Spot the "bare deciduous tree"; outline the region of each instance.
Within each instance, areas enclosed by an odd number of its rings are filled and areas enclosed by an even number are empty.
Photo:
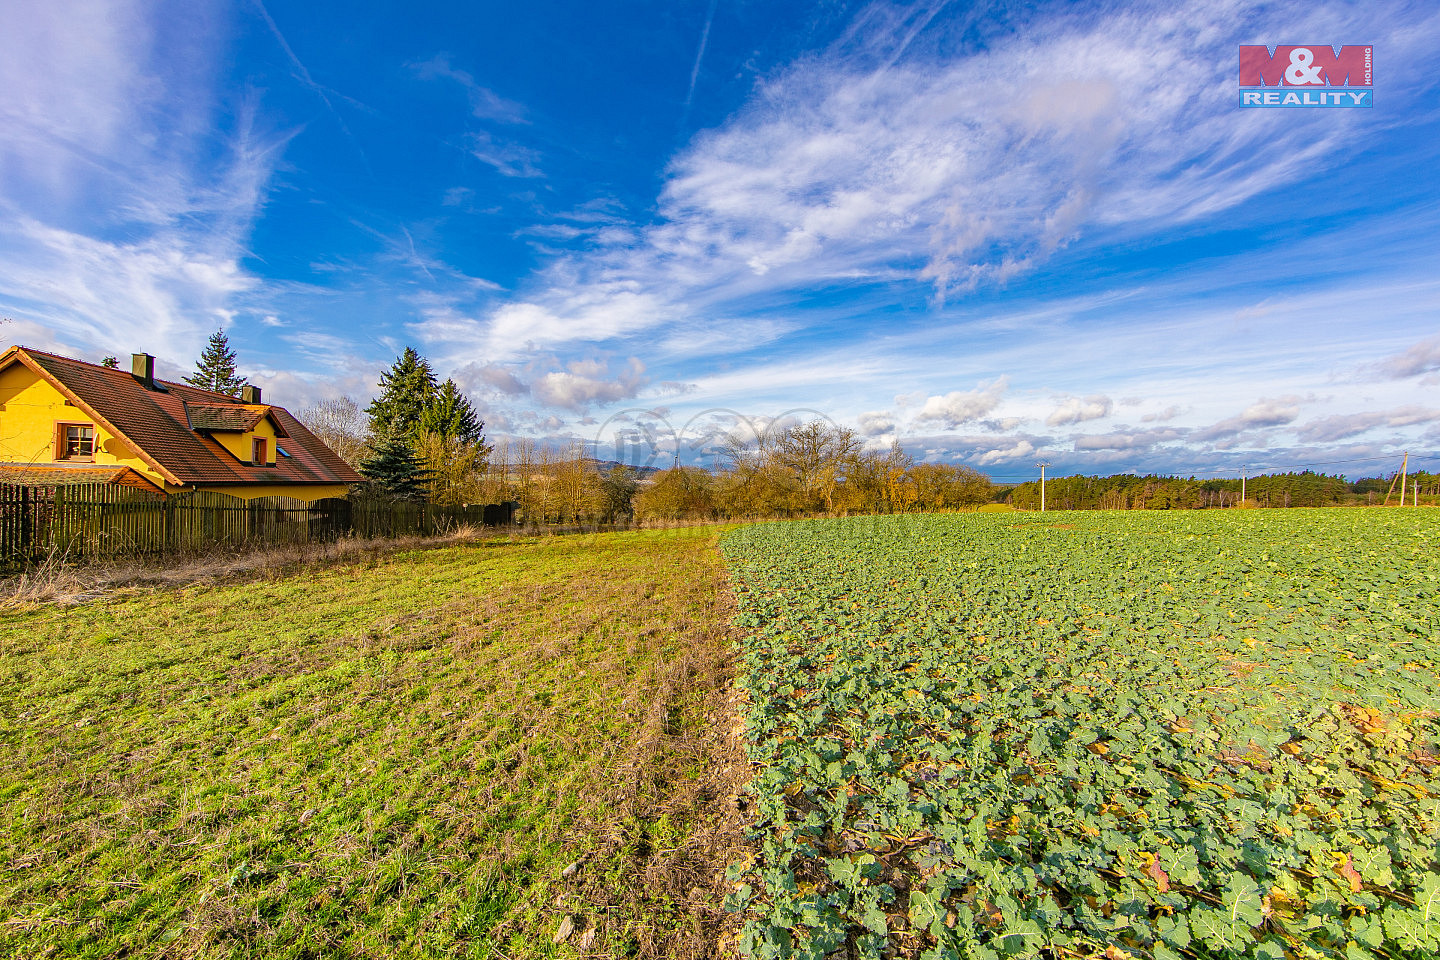
[[[357,467],[360,462],[370,451],[367,435],[366,419],[356,400],[348,396],[342,396],[321,401],[313,406],[299,413],[298,418],[302,424],[352,467]]]

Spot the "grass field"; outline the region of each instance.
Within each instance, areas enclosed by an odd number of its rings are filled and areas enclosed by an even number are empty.
[[[759,857],[738,870],[734,904],[747,912],[742,947],[757,958],[999,957],[1214,958],[1422,958],[1440,952],[1440,512],[1292,510],[863,518],[741,527],[723,541],[739,602],[750,750],[757,772]]]
[[[1396,960],[1440,955],[1440,513],[1294,510],[1197,513],[980,514],[764,524],[738,529],[479,542],[233,576],[227,580],[4,615],[0,628],[0,955],[22,957],[716,957],[738,946],[756,959],[863,960],[1025,957],[1160,960]],[[732,670],[740,669],[750,766],[735,733]]]
[[[715,889],[736,842],[736,828],[721,815],[744,760],[730,748],[728,602],[713,534],[683,532],[483,542],[3,616],[0,638],[0,955],[19,957],[484,957],[713,955],[721,924]],[[573,932],[560,947],[552,941],[567,916]]]

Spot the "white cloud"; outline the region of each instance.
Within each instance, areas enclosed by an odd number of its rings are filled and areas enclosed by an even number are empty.
[[[9,227],[0,234],[0,309],[43,325],[68,349],[81,354],[90,346],[121,354],[144,349],[187,365],[206,334],[236,314],[257,284],[241,265],[250,228],[262,204],[268,180],[287,137],[256,132],[256,103],[242,98],[223,116],[211,98],[224,16],[203,6],[166,8],[165,16],[178,19],[160,31],[151,20],[159,13],[152,5],[121,2],[19,5],[8,11],[0,41],[0,201]],[[182,50],[157,45],[161,35],[186,38]]]
[[[857,419],[861,433],[868,437],[874,437],[893,432],[896,426],[896,421],[893,415],[888,411],[874,411],[860,414]]]
[[[980,453],[974,460],[979,464],[985,466],[1012,461],[1034,455],[1036,448],[1029,440],[1020,439],[1007,446],[993,447]]]
[[[1169,405],[1161,411],[1144,415],[1140,418],[1142,422],[1165,422],[1171,420],[1180,415],[1184,411],[1177,405]]]
[[[1219,440],[1229,438],[1248,430],[1288,425],[1299,417],[1301,397],[1289,395],[1275,399],[1263,399],[1249,406],[1239,415],[1222,420],[1196,433],[1195,438],[1201,440]]]
[[[1233,108],[1233,25],[1257,16],[1258,3],[1235,1],[1201,8],[1110,7],[1099,14],[1034,18],[1021,30],[978,51],[937,38],[934,50],[896,42],[912,26],[885,26],[888,7],[870,7],[845,41],[766,79],[746,106],[721,126],[699,135],[670,165],[653,220],[597,238],[586,250],[560,255],[523,300],[498,306],[484,319],[498,332],[556,344],[628,336],[653,327],[738,313],[734,305],[835,284],[868,281],[930,283],[941,296],[983,284],[1007,282],[1087,233],[1150,232],[1221,211],[1342,160],[1361,118],[1328,113],[1296,117],[1282,127]],[[1424,49],[1438,21],[1381,17],[1371,23],[1376,41],[1404,51]],[[1285,17],[1266,10],[1272,29],[1340,27],[1345,17],[1325,11]],[[496,154],[486,160],[521,174],[534,158]],[[929,34],[952,41],[939,17]],[[643,309],[631,309],[625,299],[649,298]]]
[[[644,364],[637,358],[632,357],[618,375],[610,376],[608,364],[598,361],[576,361],[569,364],[567,370],[547,373],[534,381],[531,389],[536,398],[549,405],[584,411],[592,404],[603,404],[633,397],[648,383]]]
[[[1388,358],[1377,365],[1379,371],[1386,376],[1396,379],[1403,379],[1435,371],[1440,371],[1440,335],[1420,341],[1401,353]]]
[[[937,422],[952,428],[968,421],[979,419],[992,411],[999,403],[1008,386],[1008,377],[1002,376],[969,391],[953,391],[944,395],[930,396],[915,417],[916,422]]]
[[[449,55],[441,53],[431,58],[411,65],[418,75],[423,79],[442,78],[453,80],[465,90],[469,99],[472,113],[476,118],[510,124],[528,124],[527,112],[523,105],[498,95],[492,90],[478,83],[468,71],[454,67]]]
[[[1112,399],[1103,395],[1090,395],[1083,398],[1077,397],[1067,397],[1061,403],[1046,419],[1047,425],[1058,426],[1077,423],[1104,418],[1110,414],[1114,405]]]
[[[1299,428],[1295,433],[1302,441],[1314,443],[1327,443],[1364,433],[1380,427],[1393,428],[1426,424],[1440,420],[1440,410],[1410,405],[1394,410],[1335,415],[1312,421]]]
[[[454,375],[456,382],[468,390],[481,386],[505,395],[517,396],[529,393],[530,387],[516,376],[514,372],[499,364],[491,363],[469,363],[457,369]]]
[[[513,141],[502,139],[487,131],[474,131],[469,137],[469,152],[476,159],[491,166],[504,176],[520,178],[531,178],[543,176],[538,164],[540,157],[539,152]]]
[[[1127,451],[1148,451],[1157,444],[1182,439],[1185,435],[1185,431],[1172,428],[1159,428],[1146,430],[1127,429],[1101,435],[1082,435],[1074,438],[1073,443],[1075,451],[1100,451],[1104,450]]]

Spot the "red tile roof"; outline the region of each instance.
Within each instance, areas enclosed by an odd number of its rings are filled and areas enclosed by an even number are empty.
[[[67,465],[47,463],[0,463],[0,482],[36,486],[62,486],[98,483],[136,487],[156,491],[161,488],[143,475],[124,465]]]
[[[253,405],[201,403],[186,403],[185,408],[190,428],[197,431],[249,432],[258,424],[269,417],[269,406]]]
[[[283,408],[271,405],[262,407],[284,439],[279,441],[275,466],[259,467],[237,459],[213,438],[192,428],[186,406],[208,410],[231,407],[237,412],[224,417],[248,419],[257,406],[243,404],[233,398],[180,383],[156,380],[157,389],[150,389],[128,371],[96,365],[24,347],[14,347],[0,362],[0,368],[18,360],[53,382],[82,408],[135,447],[140,456],[174,484],[348,484],[362,482],[363,478]],[[219,413],[209,413],[210,419],[223,419]]]

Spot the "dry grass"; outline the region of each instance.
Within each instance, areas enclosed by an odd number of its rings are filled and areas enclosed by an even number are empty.
[[[724,957],[726,926],[718,910],[724,870],[742,843],[734,788],[747,771],[733,734],[730,608],[712,532],[467,541],[434,549],[365,553],[295,568],[313,557],[235,568],[206,563],[203,576],[166,573],[184,586],[107,596],[83,606],[38,605],[0,619],[0,956],[193,957]],[[568,916],[574,933],[557,945],[555,933]]]
[[[273,544],[245,547],[225,547],[177,558],[129,558],[98,562],[74,562],[61,553],[52,552],[43,562],[18,574],[0,580],[0,611],[24,610],[41,604],[74,605],[129,591],[168,589],[195,583],[214,583],[246,574],[292,572],[309,565],[349,561],[362,557],[378,557],[397,552],[465,543],[485,537],[508,538],[508,534],[462,524],[438,536],[364,539],[347,538],[321,543]]]

